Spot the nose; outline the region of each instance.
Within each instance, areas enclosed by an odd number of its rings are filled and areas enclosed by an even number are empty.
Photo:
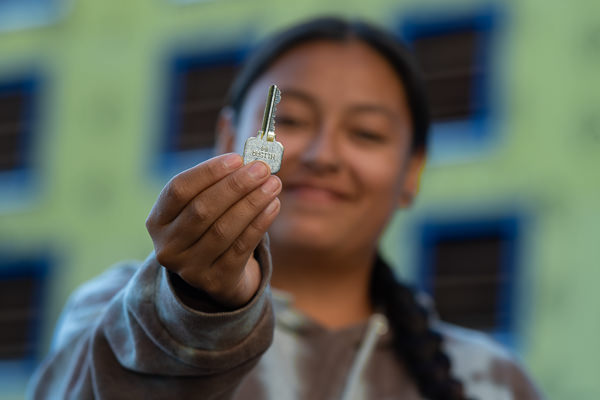
[[[336,126],[332,123],[322,123],[306,146],[301,157],[301,161],[304,166],[314,172],[321,173],[335,172],[340,169],[341,164],[340,143],[338,135],[336,135]]]

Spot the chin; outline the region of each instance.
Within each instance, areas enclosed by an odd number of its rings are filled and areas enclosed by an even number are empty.
[[[336,238],[333,232],[319,224],[301,223],[297,224],[289,223],[277,223],[277,220],[269,230],[271,246],[276,246],[291,249],[318,250],[324,250],[335,247]],[[338,238],[337,242],[341,241]]]

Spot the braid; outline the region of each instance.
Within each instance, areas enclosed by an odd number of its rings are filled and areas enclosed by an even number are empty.
[[[387,317],[394,336],[394,348],[397,358],[404,363],[422,395],[431,400],[466,400],[461,382],[452,377],[450,358],[443,352],[441,335],[432,329],[429,322],[429,314],[426,308],[417,302],[413,290],[397,281],[393,272],[382,260],[378,259],[375,264],[372,274],[371,283],[371,298],[375,307],[383,309]]]

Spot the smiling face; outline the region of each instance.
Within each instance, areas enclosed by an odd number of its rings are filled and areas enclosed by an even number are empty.
[[[260,127],[266,92],[273,82],[282,90],[282,99],[277,109],[276,134],[285,149],[281,170],[278,174],[283,184],[280,213],[269,231],[273,248],[291,251],[323,251],[344,254],[375,249],[378,238],[394,211],[415,185],[420,167],[410,152],[412,129],[410,114],[402,83],[389,63],[368,45],[356,40],[343,42],[315,41],[300,45],[285,53],[250,87],[236,125],[235,147],[240,152],[247,137],[254,135]]]

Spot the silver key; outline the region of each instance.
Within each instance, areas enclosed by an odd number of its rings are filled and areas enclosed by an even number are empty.
[[[268,94],[263,119],[262,126],[256,137],[251,137],[246,140],[243,153],[244,165],[256,160],[260,160],[268,164],[272,174],[277,173],[280,169],[284,150],[283,145],[275,140],[275,118],[276,106],[279,102],[282,94],[276,85],[271,85]]]

